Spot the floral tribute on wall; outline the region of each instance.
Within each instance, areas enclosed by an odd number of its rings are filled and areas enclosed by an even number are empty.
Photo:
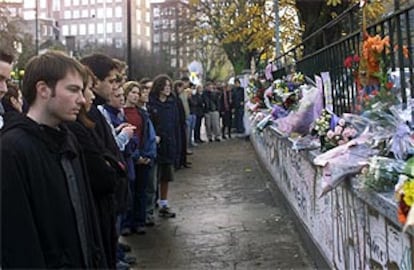
[[[355,107],[355,111],[360,113],[366,110],[370,110],[379,102],[386,104],[390,106],[398,103],[398,92],[393,83],[388,75],[387,70],[390,54],[398,50],[398,45],[391,49],[390,44],[389,36],[382,38],[379,35],[371,36],[367,33],[364,33],[364,40],[361,49],[362,53],[361,56],[355,55],[348,56],[344,61],[344,67],[348,69],[353,76],[357,87],[357,99]],[[405,58],[408,58],[408,50],[406,46],[403,46],[402,50]],[[384,54],[386,57],[382,58]]]

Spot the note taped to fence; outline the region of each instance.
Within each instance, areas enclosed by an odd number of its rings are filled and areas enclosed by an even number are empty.
[[[333,108],[332,87],[331,80],[329,72],[322,72],[321,75],[323,84],[325,103],[325,107],[330,110],[331,110],[332,112]]]

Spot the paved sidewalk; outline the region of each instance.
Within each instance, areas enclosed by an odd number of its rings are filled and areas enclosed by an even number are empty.
[[[226,141],[202,144],[194,149],[194,154],[188,158],[193,164],[193,168],[176,171],[176,180],[170,186],[170,204],[177,213],[177,218],[168,220],[157,218],[157,226],[148,229],[146,235],[134,235],[122,239],[133,248],[132,255],[137,256],[138,262],[134,269],[297,269],[315,269],[314,263],[302,244],[291,216],[281,198],[281,194],[269,183],[270,177],[260,166],[250,142],[237,138]]]

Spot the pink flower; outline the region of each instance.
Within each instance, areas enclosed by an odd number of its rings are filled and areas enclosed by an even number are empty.
[[[332,139],[334,136],[335,135],[333,131],[331,130],[329,130],[326,135],[328,137],[326,138]]]
[[[338,145],[342,145],[346,143],[345,142],[344,140],[339,140],[338,143]]]
[[[354,55],[353,57],[353,61],[354,63],[358,63],[360,61],[360,57],[358,55]]]
[[[344,61],[344,67],[347,68],[351,68],[353,62],[353,58],[352,56],[348,56]]]
[[[344,128],[340,126],[336,126],[334,132],[336,133],[334,134],[340,135],[342,133],[343,129]]]

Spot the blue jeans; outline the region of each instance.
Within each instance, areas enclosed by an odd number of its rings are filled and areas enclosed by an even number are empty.
[[[154,165],[150,167],[148,174],[148,180],[147,185],[145,190],[146,198],[146,208],[147,216],[149,215],[153,215],[156,201],[157,200],[158,180],[156,173],[157,173],[157,167],[156,162]]]
[[[187,119],[186,121],[187,125],[187,130],[188,142],[188,146],[192,146],[192,142],[193,134],[195,128],[196,122],[196,115],[194,114],[190,114]]]

